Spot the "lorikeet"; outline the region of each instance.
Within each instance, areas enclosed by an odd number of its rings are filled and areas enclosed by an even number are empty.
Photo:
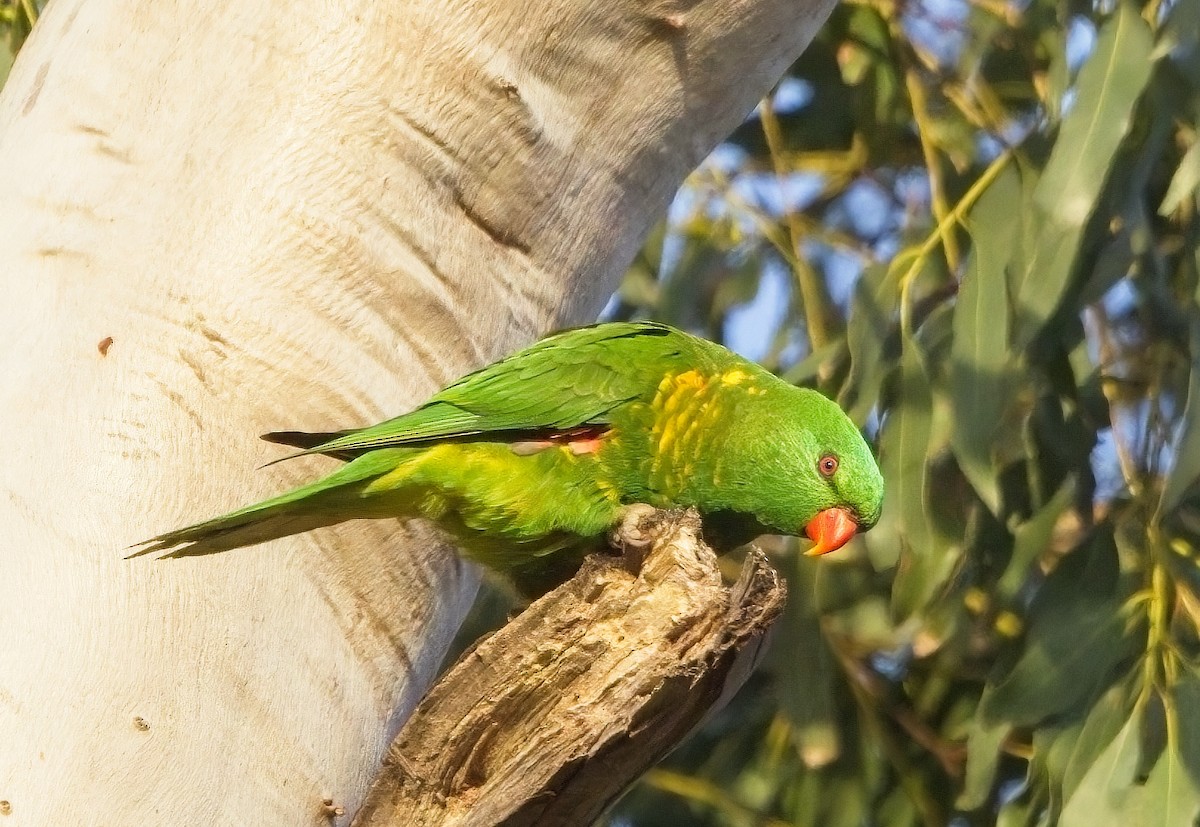
[[[263,438],[305,449],[295,455],[325,454],[348,462],[329,476],[279,496],[149,540],[138,554],[175,549],[171,557],[223,551],[357,518],[426,517],[451,534],[467,556],[511,578],[525,594],[537,595],[570,576],[587,553],[599,549],[628,504],[644,503],[657,507],[695,506],[702,514],[707,538],[723,551],[763,533],[807,534],[815,543],[809,554],[832,552],[878,520],[883,490],[882,476],[864,438],[836,404],[814,391],[795,387],[718,345],[656,323],[607,323],[560,332],[457,381],[411,412],[364,429],[325,434],[271,433]]]

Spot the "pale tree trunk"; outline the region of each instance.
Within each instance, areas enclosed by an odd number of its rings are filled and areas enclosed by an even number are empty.
[[[290,0],[52,0],[0,97],[0,330],[0,440],[0,814],[18,825],[316,825],[338,820],[324,801],[353,815],[395,731],[425,690],[476,587],[477,575],[423,530],[386,521],[342,526],[227,554],[179,561],[123,560],[125,545],[281,490],[331,467],[319,459],[254,470],[279,452],[255,440],[262,430],[358,426],[406,409],[442,383],[555,327],[592,318],[684,174],[741,119],[808,41],[833,0],[693,0],[298,2]]]

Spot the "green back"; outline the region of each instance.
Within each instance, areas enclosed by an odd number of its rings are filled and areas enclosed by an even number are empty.
[[[558,332],[519,352],[468,375],[438,393],[416,410],[361,430],[354,431],[314,447],[303,453],[351,452],[431,442],[498,432],[531,432],[610,424],[613,410],[636,399],[649,402],[665,374],[702,366],[715,366],[738,358],[721,348],[661,324],[641,322],[599,324]]]

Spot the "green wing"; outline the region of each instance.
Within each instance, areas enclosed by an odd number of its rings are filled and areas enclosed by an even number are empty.
[[[666,326],[652,323],[608,323],[558,332],[517,353],[461,378],[412,412],[357,431],[351,431],[311,447],[296,456],[309,453],[342,454],[506,431],[558,431],[586,425],[608,424],[610,411],[632,400],[652,398],[664,374],[697,366],[697,360],[715,364],[715,346]]]

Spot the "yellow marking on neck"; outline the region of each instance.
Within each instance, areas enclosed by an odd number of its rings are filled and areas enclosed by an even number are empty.
[[[703,423],[702,427],[709,428],[716,424],[726,412],[726,408],[719,404],[706,404],[699,411],[698,420]]]
[[[661,431],[659,435],[657,453],[659,458],[665,455],[676,438],[678,431],[678,416],[671,415],[661,420]]]
[[[722,374],[720,378],[723,384],[731,386],[736,386],[741,384],[749,378],[749,374],[739,368],[732,368]]]
[[[687,407],[699,403],[703,409],[705,395],[712,387],[707,376],[693,369],[677,374],[667,375],[661,381],[651,406],[654,414],[652,437],[656,447],[651,465],[651,475],[658,475],[663,461],[682,434],[694,420],[699,411]]]
[[[685,372],[678,374],[673,377],[673,383],[677,388],[690,387],[698,390],[704,388],[708,383],[708,379],[695,369],[692,369]]]
[[[685,399],[702,392],[707,388],[709,383],[708,378],[702,375],[699,371],[694,369],[678,374],[668,374],[661,380],[651,406],[657,411],[666,411],[676,407]]]

